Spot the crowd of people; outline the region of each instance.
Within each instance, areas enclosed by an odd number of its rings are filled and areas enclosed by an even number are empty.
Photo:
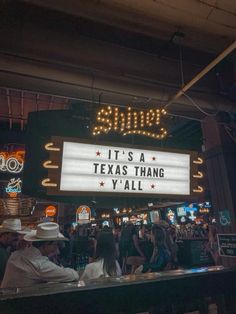
[[[30,286],[44,282],[67,282],[81,280],[88,280],[111,276],[115,277],[127,274],[134,274],[174,269],[178,268],[178,247],[176,242],[178,238],[178,231],[175,227],[164,222],[160,222],[151,226],[141,226],[137,228],[130,221],[121,228],[112,229],[107,226],[99,229],[86,226],[79,226],[74,230],[71,225],[64,226],[63,234],[59,230],[59,225],[53,222],[40,223],[34,231],[22,227],[20,219],[6,219],[0,227],[0,274],[1,288],[12,288]],[[216,254],[216,247],[214,234],[215,230],[211,228],[209,234],[209,252]]]

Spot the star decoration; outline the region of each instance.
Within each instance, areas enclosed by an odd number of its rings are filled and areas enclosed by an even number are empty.
[[[101,154],[100,150],[99,152],[98,150],[96,153],[96,156],[100,156]]]
[[[101,187],[102,187],[106,184],[102,181],[99,183]]]
[[[154,189],[155,187],[154,183],[153,185],[152,183],[151,188]]]
[[[154,162],[156,159],[156,157],[153,156],[152,159]]]

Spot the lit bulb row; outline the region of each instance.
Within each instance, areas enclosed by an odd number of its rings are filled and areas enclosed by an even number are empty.
[[[204,191],[203,187],[198,185],[199,186],[195,189],[193,189],[193,192],[196,193],[202,193]]]
[[[105,134],[109,133],[109,132],[111,129],[110,125],[109,127],[97,126],[99,127],[94,127],[93,134],[94,135],[98,135],[102,133],[107,133]]]
[[[122,132],[125,128],[125,115],[122,111],[120,114],[119,109],[117,106],[114,111],[113,119],[114,123],[113,130],[117,131],[119,129],[118,124],[119,120],[120,122],[120,131]]]
[[[165,138],[167,135],[167,131],[163,128],[161,128],[161,133],[163,134],[158,134],[151,132],[140,130],[130,130],[128,131],[123,133],[122,135],[125,136],[128,134],[135,134],[144,135],[148,137],[154,138],[161,139]]]
[[[195,178],[201,180],[203,178],[204,178],[203,172],[199,171],[198,170],[196,174],[193,174],[193,178]],[[205,190],[204,189],[202,186],[198,185],[197,188],[193,189],[192,191],[195,193],[201,193]],[[195,160],[193,160],[194,165],[195,164],[199,164],[199,165],[203,164],[203,159],[200,157],[199,157]]]
[[[124,208],[120,211],[123,213],[128,213],[132,212],[132,209],[131,208],[125,209],[127,208]],[[118,214],[118,211],[117,212]]]
[[[107,115],[112,114],[112,110],[111,106],[109,106],[105,109],[101,109],[98,113],[98,115],[99,117],[102,113],[107,116]]]
[[[110,214],[102,214],[101,217],[104,218],[110,218]]]
[[[151,109],[145,113],[144,111],[132,111],[132,107],[128,107],[126,113],[120,111],[119,107],[112,108],[111,106],[107,106],[107,107],[100,110],[97,114],[97,122],[104,124],[99,126],[95,126],[93,130],[93,135],[98,135],[102,133],[106,134],[112,131],[123,133],[123,135],[132,134],[140,134],[148,136],[155,138],[164,138],[167,134],[166,130],[162,129],[161,128],[162,134],[158,134],[142,130],[139,130],[139,128],[150,127],[160,124],[160,114],[167,115],[165,109]]]

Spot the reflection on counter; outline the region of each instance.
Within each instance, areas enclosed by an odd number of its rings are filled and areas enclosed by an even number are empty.
[[[85,281],[81,281],[69,283],[56,283],[39,284],[32,287],[17,288],[11,289],[0,289],[0,300],[11,298],[15,298],[24,296],[37,295],[46,295],[55,293],[60,292],[68,292],[76,290],[83,290],[104,288],[120,285],[139,284],[151,281],[163,281],[173,279],[177,277],[187,277],[203,273],[208,274],[208,272],[214,273],[227,271],[231,270],[222,266],[213,266],[211,267],[207,267],[187,269],[180,269],[160,272],[156,272],[134,275],[135,274],[118,277],[108,277]]]

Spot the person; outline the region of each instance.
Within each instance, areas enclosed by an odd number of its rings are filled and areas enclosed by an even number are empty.
[[[220,265],[221,263],[221,259],[219,253],[219,248],[217,238],[217,229],[216,225],[212,224],[214,225],[209,225],[208,242],[207,249],[209,252],[211,256],[214,263],[214,265]]]
[[[74,259],[73,264],[74,262],[74,268],[79,270],[84,269],[85,265],[88,263],[89,259],[90,252],[89,251],[90,245],[89,247],[88,227],[87,225],[78,225],[77,228],[77,234],[75,238],[73,250],[74,255]]]
[[[18,234],[24,231],[21,225],[21,220],[17,218],[14,219],[10,218],[12,219],[7,219],[3,221],[2,225],[0,227],[0,282],[3,279],[7,262],[12,250],[16,250],[18,243]]]
[[[74,241],[72,233],[72,226],[71,224],[68,224],[64,225],[64,236],[69,240],[64,242],[64,245],[62,245],[59,247],[60,255],[60,260],[61,264],[65,267],[71,267],[72,265],[72,255],[73,241]]]
[[[114,277],[121,276],[121,270],[118,262],[116,253],[115,240],[113,234],[110,232],[102,232],[98,236],[97,240],[96,251],[96,257],[95,262],[86,265],[84,272],[81,278],[83,280],[96,279],[102,277],[110,277],[110,276]]]
[[[126,271],[126,265],[131,265],[131,274],[134,273],[135,269],[139,266],[143,264],[145,261],[145,256],[141,249],[140,248],[139,244],[138,237],[135,227],[132,223],[127,223],[127,224],[123,229],[121,232],[120,245],[120,252],[122,260],[122,272],[125,273]]]
[[[153,245],[153,253],[149,263],[145,263],[142,267],[138,269],[136,273],[140,272],[141,271],[143,273],[148,272],[152,272],[161,271],[165,269],[170,262],[171,260],[171,255],[166,245],[165,238],[166,238],[164,229],[161,226],[157,225],[153,225],[152,227],[151,234]]]
[[[65,268],[58,266],[49,260],[48,256],[56,250],[58,241],[65,241],[66,239],[59,231],[59,225],[52,222],[46,222],[38,225],[36,230],[34,230],[24,236],[24,240],[32,242],[32,245],[23,250],[15,251],[10,257],[7,263],[5,274],[0,288],[14,288],[31,286],[36,284],[48,282],[71,282],[79,279],[78,273],[74,270],[70,268]]]

